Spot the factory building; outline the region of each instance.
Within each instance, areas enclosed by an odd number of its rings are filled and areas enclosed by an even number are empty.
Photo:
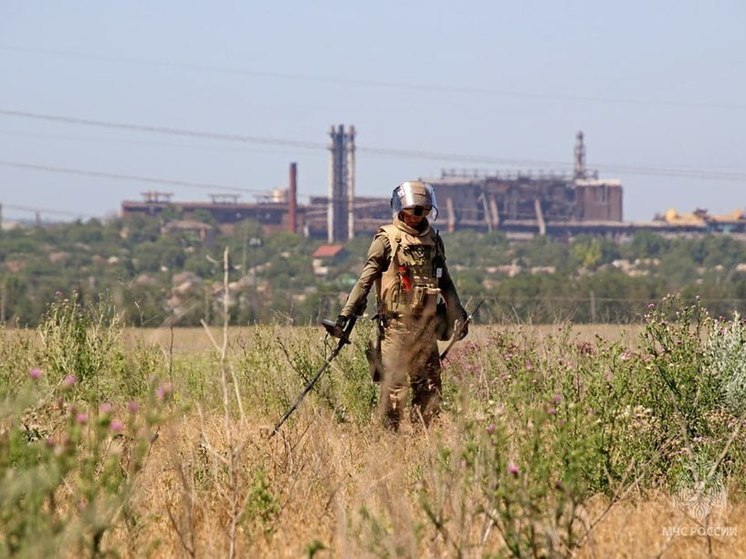
[[[536,235],[565,235],[587,232],[626,230],[628,224],[623,224],[622,187],[620,180],[600,178],[597,172],[588,170],[585,163],[585,146],[582,132],[578,132],[576,137],[574,173],[523,171],[508,172],[500,171],[444,170],[438,178],[420,177],[435,186],[440,209],[438,225],[449,232],[465,229]],[[372,235],[377,227],[391,219],[389,198],[361,197],[355,195],[355,128],[341,126],[331,126],[330,135],[329,183],[327,196],[312,196],[308,205],[299,205],[297,201],[297,169],[294,163],[290,166],[288,189],[278,189],[265,199],[253,204],[238,202],[238,195],[213,195],[211,202],[174,202],[168,193],[146,192],[142,201],[126,201],[122,203],[122,215],[141,214],[155,216],[170,207],[177,208],[186,219],[199,210],[209,212],[218,224],[229,226],[246,219],[254,219],[262,225],[267,233],[289,231],[333,243],[342,243],[358,235]]]

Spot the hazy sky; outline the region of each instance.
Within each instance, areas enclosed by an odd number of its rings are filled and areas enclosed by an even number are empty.
[[[437,177],[443,168],[571,171],[576,130],[585,132],[588,166],[624,182],[624,219],[644,222],[671,207],[685,213],[700,207],[716,214],[746,208],[746,168],[743,136],[746,132],[746,5],[742,0],[522,1],[313,1],[77,1],[0,0],[0,200],[5,218],[32,217],[35,208],[48,218],[101,217],[118,212],[122,200],[139,200],[145,190],[173,192],[175,201],[208,200],[211,193],[240,192],[242,201],[253,202],[257,194],[287,185],[289,162],[297,161],[300,202],[326,193],[328,177],[328,128],[333,124],[355,125],[357,132],[357,191],[364,195],[387,196],[398,182],[415,177]]]

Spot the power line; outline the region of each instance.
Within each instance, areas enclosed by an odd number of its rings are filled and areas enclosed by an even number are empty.
[[[0,50],[91,60],[173,68],[192,71],[217,73],[277,79],[305,81],[353,86],[408,90],[429,93],[453,93],[525,99],[579,102],[591,102],[608,104],[649,105],[694,108],[703,108],[727,110],[746,110],[746,104],[713,102],[683,101],[664,99],[648,99],[592,96],[570,95],[551,93],[493,89],[468,86],[451,86],[447,85],[347,78],[246,69],[226,68],[209,65],[150,60],[91,54],[64,50],[31,48],[8,45],[0,45]]]
[[[74,212],[44,208],[32,206],[16,205],[2,203],[1,205],[3,210],[8,209],[25,212],[40,213],[69,216],[69,217],[92,218],[99,217],[86,213]]]
[[[98,127],[102,128],[127,130],[187,137],[204,138],[222,141],[279,145],[318,150],[325,150],[329,147],[324,143],[280,138],[264,137],[174,128],[96,120],[5,109],[0,109],[0,116],[6,116]],[[572,163],[553,161],[495,157],[490,156],[435,152],[393,148],[367,147],[357,145],[356,150],[374,155],[412,159],[419,159],[491,165],[516,165],[541,167],[569,167]],[[637,175],[678,177],[713,180],[734,181],[746,181],[746,171],[725,171],[614,164],[598,164],[593,167],[610,172],[620,172]]]
[[[86,176],[118,180],[146,182],[169,185],[236,192],[257,193],[266,194],[266,191],[208,183],[203,183],[171,179],[148,177],[115,173],[85,170],[18,162],[4,161],[0,160],[1,166],[33,170]]]
[[[78,125],[172,135],[186,137],[206,138],[215,140],[248,143],[269,144],[298,147],[306,149],[328,150],[327,144],[322,143],[288,139],[213,132],[188,129],[183,129],[88,119],[23,111],[0,109],[0,115]],[[567,163],[482,156],[430,152],[391,148],[382,148],[358,146],[357,151],[378,155],[403,158],[410,158],[492,164],[519,165],[570,165]]]
[[[142,182],[214,190],[218,190],[230,192],[249,193],[262,196],[268,196],[270,192],[266,189],[254,189],[223,185],[214,183],[203,183],[173,179],[124,174],[54,166],[22,162],[0,160],[0,166],[29,170],[85,176],[117,180]],[[305,194],[299,194],[298,198],[308,198],[315,195]]]
[[[263,154],[276,153],[289,154],[297,152],[288,149],[261,148],[263,147],[254,148],[235,146],[230,147],[201,144],[185,144],[151,141],[118,139],[97,137],[92,137],[58,134],[31,133],[26,131],[0,130],[0,134],[17,137],[54,139],[58,140],[71,141],[120,144],[142,146],[154,146],[183,149],[216,150],[226,151],[227,148],[238,153],[259,153]]]
[[[206,138],[216,140],[238,142],[281,145],[310,149],[325,149],[327,145],[320,143],[286,139],[211,132],[165,127],[95,120],[36,113],[31,112],[0,109],[0,115],[17,117],[48,121],[113,129],[119,129],[150,133],[156,133],[187,137]]]

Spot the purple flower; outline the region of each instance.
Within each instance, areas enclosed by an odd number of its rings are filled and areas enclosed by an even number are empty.
[[[515,477],[517,477],[519,473],[519,469],[517,465],[513,462],[509,462],[507,466],[507,472],[511,475]]]
[[[138,402],[134,401],[130,401],[128,404],[128,411],[132,414],[136,414],[139,410],[139,406]]]
[[[158,400],[162,401],[167,399],[173,392],[173,384],[170,382],[163,382],[156,390],[156,396]]]
[[[555,393],[552,397],[552,402],[556,405],[560,404],[562,401],[562,395],[558,393]]]
[[[110,402],[105,402],[100,405],[99,409],[99,413],[103,415],[107,415],[111,413],[113,410],[113,406]]]
[[[487,426],[486,431],[488,435],[492,435],[495,431],[496,429],[496,425],[493,423],[492,423]]]
[[[651,309],[655,308],[655,304],[653,303],[649,303],[647,308],[650,309]]]
[[[30,378],[35,381],[39,380],[43,374],[43,372],[38,368],[31,368],[28,373]]]
[[[547,410],[547,414],[550,415],[556,415],[557,411],[555,407],[549,407]]]
[[[121,433],[124,429],[124,425],[121,421],[117,420],[115,420],[111,422],[110,427],[111,431],[115,433]]]
[[[67,388],[71,388],[72,387],[77,383],[77,379],[75,375],[69,374],[64,377],[64,378],[62,382],[63,387]]]
[[[77,414],[75,420],[77,424],[84,425],[88,422],[88,415],[85,413],[81,413]]]

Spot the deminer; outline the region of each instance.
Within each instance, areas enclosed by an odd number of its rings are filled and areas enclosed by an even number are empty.
[[[468,332],[468,319],[446,265],[444,245],[438,233],[430,224],[437,219],[438,209],[433,186],[420,180],[403,182],[394,189],[391,198],[393,222],[379,227],[370,246],[364,267],[337,319],[337,326],[343,329],[351,317],[362,314],[371,288],[375,283],[377,304],[376,322],[378,326],[375,339],[371,340],[367,353],[373,379],[381,385],[380,409],[384,425],[394,431],[398,431],[409,388],[412,398],[410,417],[413,424],[420,422],[427,426],[440,409],[441,369],[437,340],[446,340],[454,336],[461,340]]]

